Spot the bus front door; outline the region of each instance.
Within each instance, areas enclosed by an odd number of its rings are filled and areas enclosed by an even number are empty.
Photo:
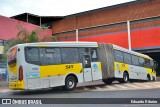
[[[83,74],[84,80],[85,82],[90,81],[92,81],[92,74],[91,63],[90,56],[88,55],[83,55],[83,72],[84,70]]]

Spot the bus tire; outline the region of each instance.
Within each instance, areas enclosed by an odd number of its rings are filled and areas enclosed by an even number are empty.
[[[147,81],[148,83],[151,79],[150,80],[150,75],[148,73],[147,77]]]
[[[129,80],[129,76],[127,72],[125,71],[123,74],[123,78],[118,81],[121,83],[127,83]]]
[[[66,91],[71,91],[75,89],[77,85],[77,83],[76,78],[72,76],[68,76],[65,81],[65,85],[64,88]]]
[[[153,80],[151,81],[155,81],[155,77],[153,75]]]

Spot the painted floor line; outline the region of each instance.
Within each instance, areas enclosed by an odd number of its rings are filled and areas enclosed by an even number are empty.
[[[115,84],[114,86],[124,89],[129,88],[121,84],[119,85]]]
[[[123,84],[132,88],[141,88],[132,84]]]

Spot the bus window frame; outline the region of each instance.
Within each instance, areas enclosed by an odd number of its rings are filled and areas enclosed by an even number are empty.
[[[132,65],[137,66],[139,66],[139,57],[137,55],[131,54],[132,62]],[[133,57],[132,56],[134,56],[138,58],[138,64],[133,64]]]
[[[123,62],[126,64],[133,65],[132,62],[132,54],[125,52],[123,52]],[[130,54],[131,63],[126,63],[125,61],[125,57],[124,53],[128,54],[129,56]]]
[[[46,50],[47,48],[51,48],[55,49],[55,48],[59,49],[60,55],[60,61],[61,63],[54,63],[46,64],[43,62],[42,64],[42,60],[40,56],[40,61],[41,65],[44,65],[42,66],[47,65],[57,65],[62,64],[62,63],[61,50],[59,47],[41,47],[38,49],[44,49],[44,52],[46,52],[42,54],[49,53],[55,53],[53,52],[47,52]],[[44,57],[44,56],[43,55],[43,57]]]
[[[151,61],[153,60],[139,56],[137,57],[139,58],[143,58],[144,59],[144,63],[143,66],[139,65],[141,67],[149,68],[153,68],[152,64],[151,66]],[[149,60],[149,66],[146,65],[145,60]],[[139,63],[140,63],[140,62],[139,61]]]
[[[113,53],[114,51],[114,61],[122,63],[124,63],[124,59],[123,51],[115,49],[114,49]],[[119,51],[122,52],[123,60],[123,61],[117,61],[115,58],[115,51]]]
[[[26,47],[24,47],[24,52],[25,50],[24,54],[25,52],[25,61],[30,64],[41,65],[40,56],[39,48],[41,47],[37,47],[33,46],[35,47],[29,46]],[[38,50],[38,57],[39,61],[28,61],[27,56],[27,48],[37,48]]]
[[[80,62],[80,57],[79,52],[80,54],[79,49],[79,47],[60,47],[60,52],[61,60],[61,64],[71,64],[80,63],[81,61]],[[74,48],[78,50],[77,53],[78,51],[78,61],[76,62],[68,63],[64,63],[62,56],[62,49],[64,49],[65,48]]]
[[[99,61],[98,48],[91,48],[90,49],[90,55],[91,59],[90,57],[91,62],[98,62]],[[97,59],[96,57],[96,60],[94,60],[92,59],[92,55],[91,51],[94,49],[95,49]]]

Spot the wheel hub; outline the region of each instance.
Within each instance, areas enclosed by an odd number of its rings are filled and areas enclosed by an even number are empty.
[[[74,86],[74,82],[71,80],[69,80],[68,83],[69,88],[73,88]]]
[[[124,81],[127,82],[128,80],[128,78],[125,74],[124,79]]]

